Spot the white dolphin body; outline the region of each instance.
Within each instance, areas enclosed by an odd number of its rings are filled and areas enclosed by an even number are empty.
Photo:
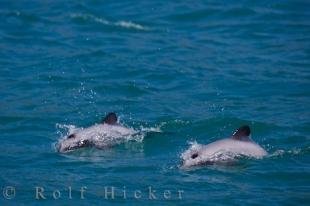
[[[90,127],[84,129],[80,129],[70,134],[64,138],[59,141],[56,146],[57,150],[62,153],[70,152],[71,151],[80,148],[93,146],[98,148],[102,148],[107,147],[133,139],[138,132],[130,128],[125,127],[115,122],[111,124],[105,122],[100,124],[96,124]],[[117,120],[112,120],[115,121]]]
[[[207,145],[203,145],[195,143],[187,150],[183,153],[182,153],[181,157],[183,162],[182,167],[188,167],[207,164],[212,164],[230,162],[234,160],[238,157],[243,156],[260,159],[267,155],[267,153],[262,147],[257,144],[248,136],[240,138],[234,135],[239,131],[237,130],[233,136],[229,138],[224,139],[213,142]]]

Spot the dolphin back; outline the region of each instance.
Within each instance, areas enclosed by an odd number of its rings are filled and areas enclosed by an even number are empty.
[[[258,159],[264,157],[268,153],[260,146],[252,141],[242,141],[236,140],[232,138],[229,138],[216,141],[207,145],[194,144],[187,150],[181,155],[183,162],[183,166],[187,167],[188,166],[192,166],[206,164],[215,164],[219,163],[235,161],[239,157],[244,156]]]

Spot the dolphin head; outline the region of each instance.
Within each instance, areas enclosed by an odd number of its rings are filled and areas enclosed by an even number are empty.
[[[87,147],[91,146],[91,142],[88,140],[80,138],[78,135],[74,134],[71,134],[57,144],[56,147],[59,152],[64,153],[72,151],[79,148]]]
[[[204,146],[199,144],[195,142],[190,146],[190,148],[181,154],[181,163],[182,167],[187,167],[195,165],[198,165],[201,158],[200,157],[200,153]]]
[[[91,127],[82,131],[81,130],[74,133],[70,134],[63,139],[57,143],[56,147],[58,152],[64,153],[72,151],[76,149],[85,147],[89,147],[94,145],[93,138],[95,133],[95,136],[98,135],[98,130],[104,130],[102,129],[104,128],[96,126],[98,127]],[[102,121],[102,122],[101,126],[106,125],[104,126],[111,127],[118,126],[117,120],[118,121],[117,115],[113,112],[111,112],[106,115]],[[117,129],[122,128],[123,130],[117,131],[121,133],[124,129],[121,126]],[[126,129],[125,132],[127,131]]]

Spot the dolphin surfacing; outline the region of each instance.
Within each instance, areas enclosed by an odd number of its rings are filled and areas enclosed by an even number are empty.
[[[115,113],[109,113],[103,120],[100,124],[96,124],[90,127],[83,129],[81,129],[69,135],[62,139],[56,144],[56,148],[58,152],[63,153],[69,152],[81,148],[90,147],[103,148],[111,146],[122,142],[130,138],[138,132],[130,128],[125,127],[118,123],[118,119]]]
[[[202,165],[208,165],[220,163],[230,162],[234,161],[237,157],[244,156],[258,159],[263,157],[267,155],[267,152],[260,146],[253,141],[250,137],[251,130],[249,126],[245,125],[236,130],[231,137],[213,142],[207,145],[203,145],[195,143],[187,150],[181,155],[182,161],[182,167],[186,167]]]

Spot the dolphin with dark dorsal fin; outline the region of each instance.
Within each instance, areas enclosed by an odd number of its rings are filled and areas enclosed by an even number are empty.
[[[195,143],[187,150],[181,155],[182,161],[183,162],[182,166],[187,167],[207,164],[206,165],[229,162],[234,161],[237,157],[241,156],[245,156],[253,158],[261,158],[267,155],[267,152],[260,146],[253,141],[250,137],[251,134],[250,127],[245,125],[235,131],[231,137],[213,142],[207,145],[202,145]]]
[[[84,129],[81,129],[75,132],[60,140],[56,145],[57,150],[62,153],[64,153],[75,150],[80,148],[89,147],[93,147],[102,148],[110,146],[121,142],[128,137],[137,133],[136,131],[130,128],[125,127],[118,123],[118,119],[115,113],[112,112],[107,114],[101,123],[92,126]]]

